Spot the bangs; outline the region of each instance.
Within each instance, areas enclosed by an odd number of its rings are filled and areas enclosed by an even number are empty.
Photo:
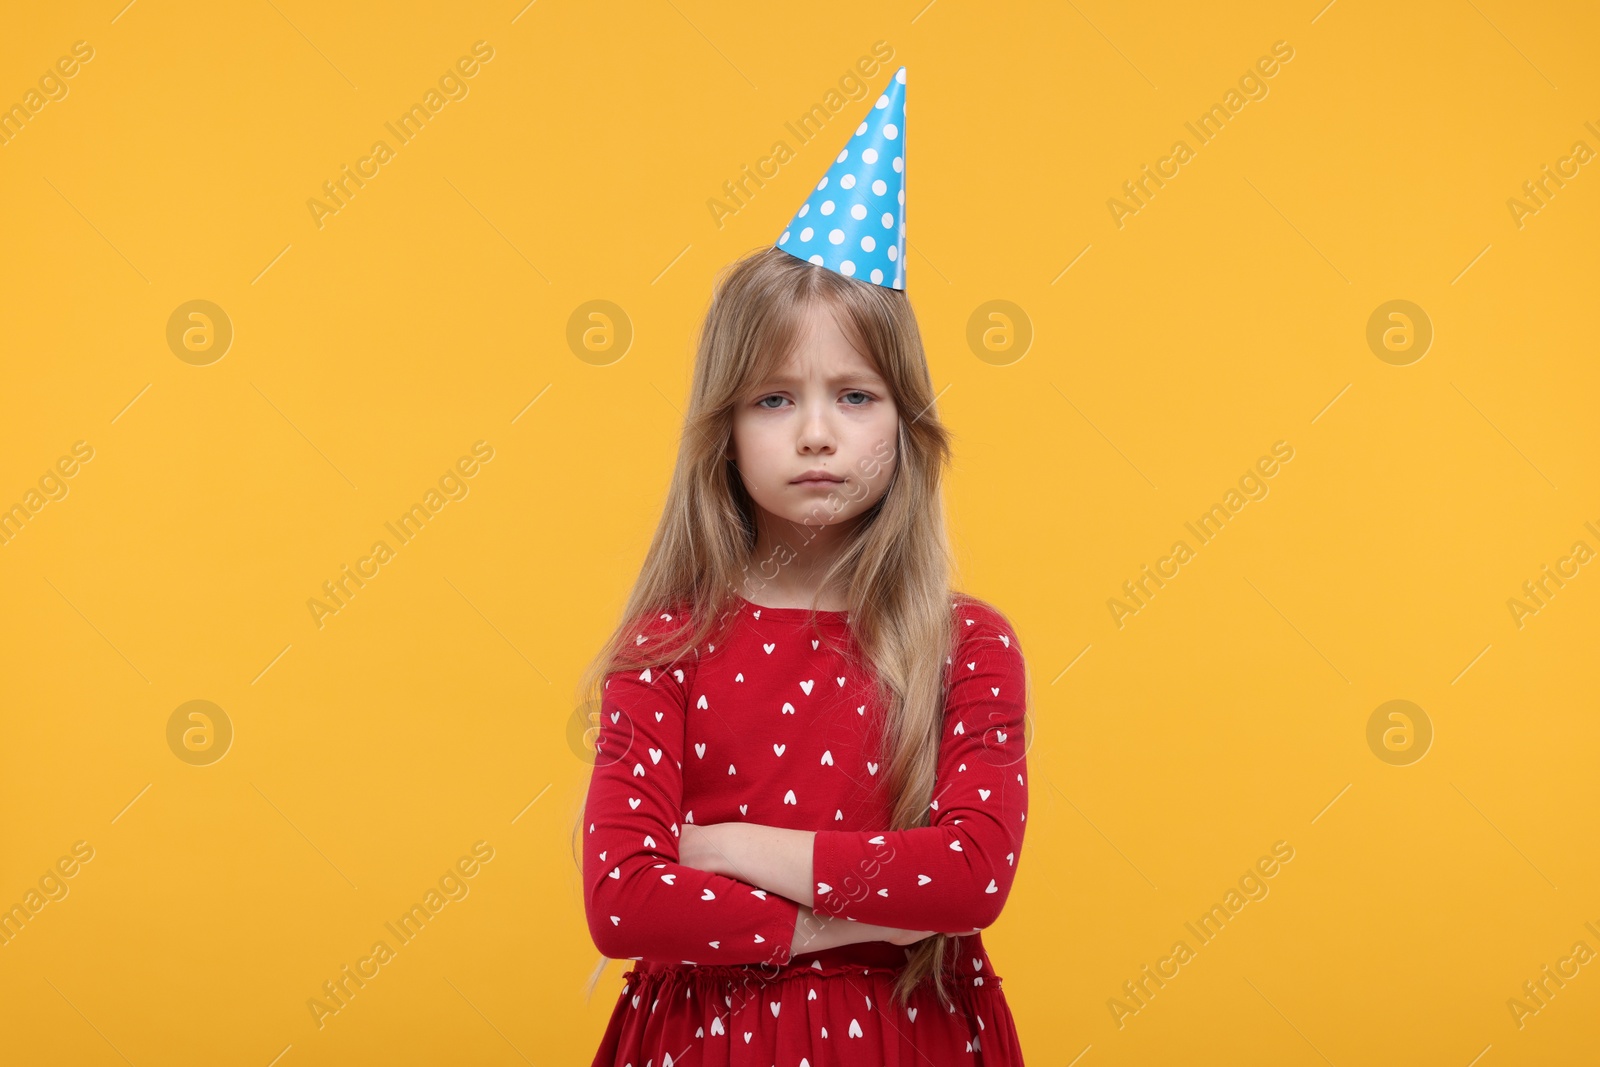
[[[815,310],[832,315],[840,331],[855,350],[885,381],[889,381],[881,360],[867,339],[870,323],[863,323],[862,316],[870,314],[871,308],[832,287],[819,287],[802,292],[796,299],[774,301],[769,313],[754,325],[750,340],[751,356],[740,379],[735,399],[777,374],[797,351],[811,325],[809,321]],[[840,279],[852,285],[867,284]]]

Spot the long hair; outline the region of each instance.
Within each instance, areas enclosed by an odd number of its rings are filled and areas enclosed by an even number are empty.
[[[880,704],[886,711],[882,758],[892,801],[892,831],[927,825],[935,780],[950,653],[955,643],[952,568],[940,483],[951,456],[950,434],[938,420],[932,383],[918,326],[907,293],[839,275],[772,246],[747,254],[719,273],[698,340],[691,393],[663,512],[616,629],[581,676],[577,705],[597,707],[604,678],[612,672],[682,657],[701,644],[736,609],[735,596],[763,584],[751,571],[756,536],[755,511],[731,456],[734,413],[748,392],[781,366],[802,340],[810,308],[827,308],[885,380],[900,417],[894,470],[884,496],[864,514],[818,588],[846,590],[852,637],[875,677]],[[894,992],[901,1004],[927,978],[946,1007],[950,1005],[943,965],[954,937],[938,933],[908,949]],[[640,650],[633,640],[640,622],[675,604],[674,630]],[[578,846],[587,786],[573,827],[574,855],[582,867]],[[602,957],[588,983],[590,993],[607,961]]]

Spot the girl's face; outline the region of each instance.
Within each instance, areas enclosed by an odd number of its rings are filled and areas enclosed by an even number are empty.
[[[816,303],[810,308],[807,331],[788,363],[740,397],[733,418],[733,457],[747,492],[767,516],[806,526],[844,525],[871,509],[885,494],[895,466],[899,416],[886,382],[842,333],[831,311]]]

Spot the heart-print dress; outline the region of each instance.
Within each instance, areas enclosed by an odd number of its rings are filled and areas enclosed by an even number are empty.
[[[959,595],[952,605],[955,631],[929,826],[892,832],[882,749],[883,710],[844,613],[759,606],[741,597],[715,640],[674,662],[610,674],[604,685],[595,765],[584,812],[583,877],[587,922],[594,942],[604,955],[633,961],[592,1064],[639,1067],[831,1067],[837,1065],[1022,1064],[1015,1024],[979,932],[997,919],[1011,886],[1023,842],[1027,805],[1025,720],[1027,681],[1021,648],[1004,615],[979,599]],[[908,949],[883,941],[790,956],[799,903],[740,881],[678,864],[679,826],[741,821],[813,831],[814,908],[818,913],[886,926],[958,935],[944,970],[953,1004],[945,1006],[926,980],[904,1005],[890,995]],[[667,612],[640,627],[641,646],[683,622]]]

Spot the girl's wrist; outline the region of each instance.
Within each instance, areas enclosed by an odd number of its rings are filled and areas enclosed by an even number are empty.
[[[829,946],[822,941],[822,936],[827,928],[828,917],[816,915],[810,907],[800,904],[797,914],[796,926],[791,946],[791,957],[820,951]]]
[[[729,831],[737,829],[737,824],[723,824],[704,825],[699,831],[702,836],[702,847],[700,854],[703,864],[702,868],[710,873],[731,877],[738,877],[730,851],[734,847]]]

